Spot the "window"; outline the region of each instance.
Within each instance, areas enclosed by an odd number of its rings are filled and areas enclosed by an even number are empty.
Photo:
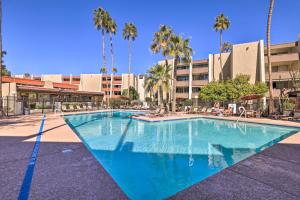
[[[121,95],[121,91],[116,91],[115,90],[114,95]]]
[[[193,64],[193,68],[197,68],[208,67],[208,64],[207,63],[203,63],[201,64]]]
[[[289,70],[288,67],[288,65],[283,65],[281,66],[272,66],[272,72],[285,72]],[[268,67],[265,68],[266,73],[268,73]]]
[[[279,89],[288,88],[288,81],[274,81],[273,84],[273,88],[275,89]]]
[[[121,88],[121,85],[113,85],[113,88]]]
[[[110,88],[110,84],[106,85],[108,84],[104,84],[103,83],[102,88]]]
[[[192,90],[193,93],[199,93],[201,89],[200,87],[193,87]]]
[[[189,93],[189,87],[177,87],[176,89],[176,93]]]
[[[197,75],[193,75],[193,80],[208,80],[208,74],[199,74]]]
[[[279,66],[278,69],[279,72],[286,71],[288,71],[288,66],[286,65],[282,65],[284,66]]]
[[[189,66],[177,66],[177,70],[182,70],[189,69]]]
[[[189,79],[189,77],[187,76],[177,76],[176,80],[179,81],[188,81]]]
[[[272,68],[272,72],[278,72],[278,66],[273,66]]]

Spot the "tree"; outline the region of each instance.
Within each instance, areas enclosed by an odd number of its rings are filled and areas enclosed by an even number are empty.
[[[163,95],[164,91],[167,92],[170,90],[170,83],[171,77],[170,73],[172,69],[171,69],[170,65],[158,65],[158,64],[153,66],[148,70],[147,74],[148,73],[146,80],[146,88],[148,88],[150,84],[153,89],[153,91],[157,92],[158,96],[159,106],[163,107]]]
[[[154,34],[154,37],[150,48],[152,52],[158,54],[160,51],[165,58],[165,65],[168,65],[168,57],[170,54],[170,42],[173,32],[173,30],[169,27],[165,25],[160,25],[160,27],[159,31]]]
[[[112,85],[113,77],[113,76],[116,72],[114,56],[113,45],[113,35],[115,35],[117,31],[117,25],[115,21],[116,20],[113,20],[110,16],[107,23],[107,32],[109,33],[110,37],[110,47],[112,63],[111,62],[112,68],[111,67],[112,73],[111,81],[110,92],[110,96],[112,96],[112,89],[113,83]]]
[[[224,15],[222,12],[220,15],[216,17],[214,27],[215,31],[219,32],[220,34],[220,65],[221,71],[220,71],[221,76],[221,80],[223,80],[223,74],[222,63],[222,59],[221,55],[223,46],[222,39],[222,35],[223,31],[227,30],[228,29],[230,25],[230,21],[229,21],[228,17],[224,16]]]
[[[178,36],[174,34],[173,33],[170,39],[170,57],[171,55],[174,59],[174,65],[172,81],[173,80],[172,99],[172,112],[176,112],[176,72],[177,64],[183,62],[190,63],[193,50],[192,49],[190,46],[190,39],[185,39],[181,36]]]
[[[99,7],[98,9],[94,10],[94,16],[93,18],[94,24],[97,30],[101,31],[102,37],[102,52],[103,62],[103,66],[100,70],[101,73],[106,74],[107,72],[106,60],[105,51],[105,32],[107,32],[108,22],[110,18],[109,14],[103,8]],[[107,87],[108,89],[108,85],[107,83]]]
[[[271,54],[270,34],[271,22],[273,10],[274,4],[274,0],[270,0],[269,10],[267,24],[267,29],[266,33],[267,41],[267,57],[269,81],[269,113],[273,113],[274,111],[273,91],[272,74]]]
[[[292,86],[292,90],[295,91],[300,88],[300,64],[295,64],[297,65],[290,65],[289,68],[289,73],[291,78]]]
[[[222,53],[225,53],[233,51],[232,50],[232,44],[228,42],[224,42],[222,46]]]
[[[134,100],[138,100],[139,99],[139,95],[135,88],[131,86],[129,88],[129,92],[128,94],[128,89],[124,89],[122,92],[122,96],[129,97],[130,101]]]
[[[125,23],[125,26],[123,30],[123,38],[126,40],[128,40],[128,46],[129,52],[128,56],[129,60],[128,71],[128,89],[130,86],[130,81],[131,65],[131,55],[132,57],[131,48],[131,42],[134,41],[137,36],[137,30],[136,26],[132,23]]]
[[[250,79],[250,75],[238,74],[234,79],[225,81],[213,82],[210,83],[202,88],[199,94],[200,99],[207,101],[233,101],[233,102],[238,100],[242,97],[250,94],[263,95],[268,91],[268,87],[265,83],[261,83],[259,82],[255,84],[251,84],[249,83]]]
[[[100,31],[101,31],[102,37],[102,51],[103,63],[103,67],[106,68],[106,64],[105,47],[105,33],[107,30],[107,26],[109,18],[109,14],[101,7],[97,8],[99,9],[94,10],[94,15],[93,19],[95,28]]]

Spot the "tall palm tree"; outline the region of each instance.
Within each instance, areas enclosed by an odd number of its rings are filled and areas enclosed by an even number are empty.
[[[272,17],[273,10],[274,4],[274,0],[270,0],[269,10],[267,24],[267,33],[266,31],[267,37],[267,57],[268,63],[269,81],[269,113],[273,113],[274,109],[273,92],[272,75],[271,55],[271,51],[270,36],[271,21]]]
[[[163,95],[164,91],[169,91],[170,87],[170,82],[171,78],[170,71],[172,70],[170,66],[171,65],[157,65],[159,64],[155,65],[148,70],[148,74],[146,84],[146,89],[150,85],[152,86],[153,90],[157,92],[158,96],[159,106],[162,107],[163,105]]]
[[[102,67],[101,69],[100,67],[100,73],[105,76],[105,81],[107,81],[107,75],[106,77],[107,73],[107,68],[106,67]],[[106,84],[106,88],[108,88],[108,84]],[[107,95],[105,91],[105,93],[105,98]],[[103,81],[103,78],[102,79]]]
[[[150,94],[150,99],[151,97],[154,101],[154,86],[156,81],[152,75],[147,74],[146,73],[144,82],[145,92]]]
[[[112,70],[111,84],[110,91],[110,96],[112,96],[113,90],[112,92],[112,88],[114,76],[117,72],[117,68],[113,67]]]
[[[0,0],[0,115],[1,115],[5,114],[3,112],[2,94],[2,63],[3,65],[2,60],[3,55],[2,48],[2,0]]]
[[[170,41],[170,57],[171,55],[174,59],[174,64],[173,75],[172,79],[173,79],[172,99],[172,112],[176,112],[176,72],[177,64],[183,62],[191,62],[191,59],[193,51],[191,47],[190,46],[190,39],[185,39],[181,36],[178,36],[174,34],[172,34]]]
[[[101,31],[102,37],[102,51],[103,63],[103,67],[107,68],[106,67],[106,63],[105,48],[105,33],[107,30],[107,24],[109,19],[109,15],[103,8],[99,7],[98,9],[94,10],[94,18],[93,16],[94,26],[95,26],[97,30]]]
[[[125,26],[123,30],[123,38],[126,40],[128,40],[128,44],[129,54],[128,53],[129,58],[128,73],[128,90],[130,86],[130,81],[131,65],[131,42],[134,41],[137,36],[137,30],[136,26],[132,23],[125,23]]]
[[[113,46],[113,35],[115,35],[117,31],[117,25],[115,21],[116,20],[113,20],[110,16],[107,24],[107,32],[109,33],[110,37],[110,47],[112,63],[111,62],[112,68],[111,67],[112,73],[111,81],[110,94],[110,98],[112,95],[112,86],[113,76],[114,74],[113,69],[115,69],[114,55]]]
[[[224,16],[224,15],[222,12],[220,15],[216,17],[214,27],[215,31],[219,32],[220,34],[220,68],[221,68],[220,70],[221,80],[223,80],[223,76],[222,63],[222,59],[221,55],[223,47],[222,39],[222,35],[223,31],[227,30],[230,26],[230,22],[228,18],[229,17]]]
[[[170,54],[170,40],[173,33],[173,30],[169,27],[165,25],[160,25],[160,27],[159,31],[154,34],[154,37],[150,48],[153,53],[157,53],[161,52],[162,54],[165,58],[165,64],[168,65],[168,57]]]

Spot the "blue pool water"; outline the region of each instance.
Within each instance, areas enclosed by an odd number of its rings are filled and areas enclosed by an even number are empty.
[[[90,151],[124,191],[131,199],[162,199],[170,196],[218,172],[223,169],[236,163],[274,144],[297,131],[297,129],[285,127],[244,123],[238,123],[222,120],[214,120],[201,118],[195,119],[158,122],[147,122],[135,120],[128,117],[133,113],[127,112],[114,112],[113,114],[109,113],[101,113],[77,115],[65,116],[65,119],[70,126],[79,136]]]

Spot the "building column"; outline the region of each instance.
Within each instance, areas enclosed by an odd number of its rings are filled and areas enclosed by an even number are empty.
[[[265,83],[265,68],[264,51],[264,42],[265,41],[261,40],[259,42],[259,56],[260,66],[259,64],[260,70],[259,68],[260,76],[260,80],[258,81],[262,81],[260,82]],[[266,97],[263,97],[263,109],[266,109],[267,107]]]
[[[208,82],[212,82],[213,80],[213,72],[214,74],[213,67],[213,61],[214,57],[213,59],[213,54],[209,54],[208,61]]]
[[[192,99],[192,69],[193,65],[192,62],[193,62],[191,57],[191,61],[189,67],[189,99]]]
[[[113,74],[111,74],[111,80],[110,93],[110,99],[112,97],[113,83]]]

